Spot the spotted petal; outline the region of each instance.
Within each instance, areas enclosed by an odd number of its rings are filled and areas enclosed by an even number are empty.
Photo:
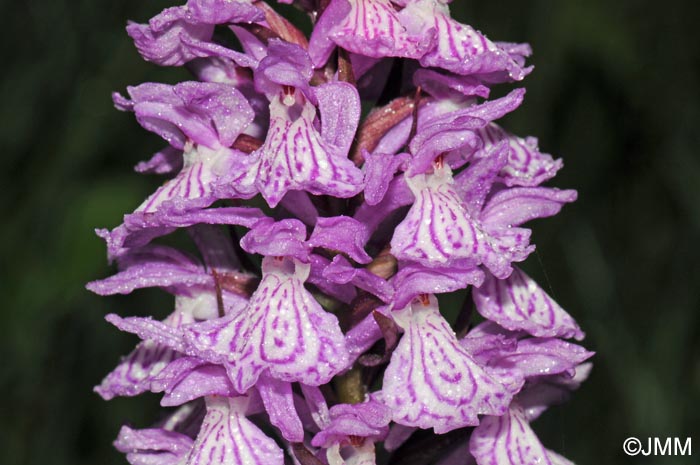
[[[120,329],[137,334],[143,339],[127,357],[123,358],[115,369],[107,375],[100,385],[94,390],[106,400],[119,396],[134,396],[146,391],[159,392],[169,389],[163,385],[163,377],[168,378],[170,384],[175,383],[174,377],[178,377],[179,384],[186,375],[183,371],[193,371],[199,367],[182,360],[182,353],[186,349],[181,340],[182,334],[181,326],[194,323],[196,317],[206,319],[215,317],[217,313],[217,300],[212,291],[201,291],[190,296],[177,295],[175,301],[175,312],[161,322],[145,318],[132,318],[122,319],[112,314],[106,318]],[[239,297],[228,292],[224,291],[221,296],[226,313],[238,313],[246,302]],[[201,397],[206,389],[202,386],[210,380],[210,370],[205,369],[193,376],[204,380],[197,388],[195,397]],[[188,389],[185,385],[175,396],[181,398],[181,392]],[[189,381],[190,386],[199,382]]]
[[[504,416],[488,416],[482,419],[481,424],[473,431],[470,441],[470,451],[479,465],[553,465],[546,450],[539,440],[526,419],[523,409],[517,403],[513,403]]]
[[[198,148],[190,147],[183,154],[184,164],[182,169],[175,178],[168,181],[158,189],[137,208],[136,212],[148,213],[157,211],[163,203],[177,199],[181,204],[186,202],[193,208],[207,207],[217,200],[214,190],[215,185],[221,175],[230,167],[237,165],[237,158],[245,156],[239,152],[224,148],[214,151],[200,145]]]
[[[305,100],[298,91],[297,98],[301,100],[288,107],[277,94],[270,103],[270,126],[264,145],[252,155],[259,158],[253,182],[271,206],[276,206],[288,190],[303,190],[316,195],[326,194],[342,198],[352,197],[362,189],[363,174],[347,157],[347,153],[341,153],[333,146],[324,140],[314,125],[317,110],[312,103]]]
[[[309,46],[316,66],[322,66],[328,58],[334,43],[345,49],[365,56],[376,57],[396,56],[418,58],[425,52],[434,41],[434,37],[421,31],[409,31],[401,22],[399,15],[390,0],[333,0],[320,20],[312,35]]]
[[[484,235],[475,219],[470,216],[453,186],[452,174],[449,166],[445,165],[436,169],[434,174],[422,174],[406,179],[417,199],[403,221],[396,228],[391,243],[392,254],[399,259],[415,261],[427,266],[446,265],[461,259],[469,259],[477,264],[484,250]]]
[[[427,304],[422,300],[395,314],[396,321],[406,331],[393,355],[385,373],[383,387],[383,400],[393,413],[393,420],[404,425],[425,428],[433,427],[438,434],[460,427],[479,424],[478,415],[502,415],[512,399],[504,387],[479,366],[459,344],[454,333],[437,309],[437,300],[431,295]]]
[[[263,371],[269,369],[271,376],[282,381],[293,382],[297,381],[316,386],[327,383],[334,375],[346,368],[348,356],[344,340],[335,316],[325,312],[303,285],[309,273],[309,266],[295,260],[266,257],[263,261],[263,278],[257,290],[252,296],[247,310],[233,318],[203,323],[201,329],[196,325],[188,329],[187,337],[199,355],[216,363],[225,362],[236,391],[243,393],[255,384]]]
[[[489,40],[470,26],[458,22],[451,18],[448,7],[442,2],[434,0],[420,0],[409,3],[400,14],[408,18],[430,18],[422,27],[425,30],[434,29],[438,40],[435,47],[419,59],[423,67],[439,67],[461,75],[494,75],[504,74],[512,80],[521,80],[528,74],[531,69],[525,68],[505,50]]]
[[[484,143],[484,151],[488,151],[490,147],[504,141],[508,144],[509,151],[507,162],[498,175],[506,186],[536,186],[553,177],[564,164],[561,159],[554,160],[551,155],[539,152],[537,139],[533,137],[522,138],[509,133],[494,123],[478,130],[477,133]]]
[[[158,343],[152,340],[147,340],[138,344],[136,348],[127,356],[119,364],[112,372],[107,375],[100,385],[93,388],[103,399],[108,400],[118,396],[134,396],[150,390],[153,380],[167,365],[178,357],[177,353],[169,347]]]
[[[571,316],[563,309],[533,280],[520,269],[515,268],[508,279],[500,280],[488,273],[483,285],[473,290],[473,298],[477,309],[482,316],[495,322],[509,330],[525,330],[534,336],[543,337],[555,337],[583,339],[584,334]]]
[[[247,398],[226,398],[208,397],[207,402],[207,412],[192,450],[187,458],[186,465],[283,465],[284,461],[283,452],[272,439],[268,437],[244,415],[247,402]]]

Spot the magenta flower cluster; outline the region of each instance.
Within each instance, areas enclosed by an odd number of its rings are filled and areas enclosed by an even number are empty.
[[[522,80],[532,69],[525,65],[529,45],[493,42],[476,30],[451,18],[446,0],[286,0],[309,14],[314,29],[309,38],[262,0],[189,0],[185,5],[168,8],[144,24],[129,23],[127,30],[144,59],[162,66],[186,66],[195,79],[174,85],[147,83],[128,88],[128,97],[114,93],[116,108],[133,113],[141,126],[165,139],[167,146],[135,170],[169,176],[167,180],[114,230],[98,230],[119,273],[87,286],[100,295],[125,294],[141,288],[159,287],[175,296],[174,311],[164,320],[108,315],[108,322],[143,339],[95,389],[104,398],[159,392],[168,415],[149,429],[123,427],[115,444],[133,465],[362,465],[402,462],[414,436],[432,434],[431,444],[409,463],[501,465],[558,465],[572,463],[543,446],[529,424],[551,405],[560,402],[588,376],[591,352],[568,340],[584,338],[574,319],[514,263],[524,261],[534,249],[525,222],[556,214],[577,192],[541,186],[560,170],[563,162],[539,151],[536,138],[514,136],[494,122],[521,105],[525,89],[517,89],[500,98],[488,99],[492,85]],[[440,311],[436,295],[469,288],[470,296],[456,320],[449,323]],[[199,252],[196,257],[157,242],[177,229],[185,229]]]

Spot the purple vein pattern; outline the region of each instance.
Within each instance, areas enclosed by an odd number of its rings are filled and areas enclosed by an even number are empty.
[[[122,427],[114,444],[131,465],[394,465],[411,458],[414,464],[559,465],[572,462],[542,445],[531,424],[552,406],[565,400],[590,374],[592,353],[576,343],[586,336],[571,315],[518,266],[535,249],[527,222],[558,214],[578,193],[545,186],[563,166],[563,161],[540,151],[536,137],[512,135],[496,121],[521,106],[526,90],[518,87],[500,98],[489,98],[492,85],[520,82],[532,71],[529,45],[492,41],[474,27],[452,19],[447,0],[278,0],[307,13],[312,25],[310,36],[280,14],[274,4],[259,0],[191,0],[163,11],[144,24],[130,22],[126,29],[143,59],[156,65],[184,67],[193,77],[179,84],[142,83],[112,95],[116,109],[133,114],[142,127],[162,139],[167,146],[135,166],[138,173],[166,178],[113,229],[97,229],[118,272],[86,286],[99,295],[127,294],[154,287],[173,295],[174,304],[165,318],[108,314],[106,320],[141,340],[94,389],[104,400],[150,392],[162,394],[160,404],[170,409],[154,424]],[[166,236],[180,229],[191,240],[190,252],[179,251]],[[462,307],[447,308],[440,294]]]

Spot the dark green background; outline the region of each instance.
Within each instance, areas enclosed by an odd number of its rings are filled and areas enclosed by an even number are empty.
[[[535,72],[524,81],[529,91],[524,106],[509,118],[508,126],[520,135],[538,135],[543,150],[564,158],[566,166],[553,184],[579,189],[580,200],[556,218],[533,224],[539,252],[528,260],[527,267],[588,332],[585,344],[597,352],[593,375],[568,404],[553,409],[534,425],[546,445],[581,464],[692,464],[694,459],[625,458],[620,445],[627,436],[693,436],[695,457],[700,456],[700,328],[698,320],[700,289],[699,251],[700,227],[700,52],[699,16],[689,1],[456,1],[452,5],[456,16],[499,40],[528,41],[533,45]],[[1,306],[0,341],[0,454],[2,463],[66,465],[126,463],[110,446],[122,422],[146,427],[158,412],[156,396],[103,402],[90,390],[135,343],[135,338],[119,333],[101,319],[106,312],[166,314],[171,303],[158,291],[142,291],[130,297],[98,298],[83,289],[85,281],[108,275],[104,244],[93,235],[93,227],[116,226],[161,180],[132,173],[131,166],[162,146],[162,141],[140,129],[131,116],[113,110],[109,93],[143,81],[174,82],[185,77],[184,71],[159,68],[142,62],[122,28],[129,17],[142,22],[169,4],[163,1],[45,1],[4,3],[3,46],[5,62],[1,80],[0,135],[2,150]]]

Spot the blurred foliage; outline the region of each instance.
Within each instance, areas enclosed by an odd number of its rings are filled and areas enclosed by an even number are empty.
[[[556,218],[533,225],[538,251],[525,266],[589,332],[585,344],[597,352],[593,375],[568,404],[553,409],[534,425],[546,445],[580,464],[638,463],[622,454],[621,443],[627,436],[692,436],[700,444],[700,398],[700,272],[698,268],[700,229],[700,136],[696,125],[700,124],[700,31],[691,1],[668,0],[661,10],[656,2],[591,0],[468,2],[457,0],[451,5],[456,16],[499,40],[531,42],[535,72],[524,81],[529,91],[524,106],[508,118],[507,126],[519,135],[539,135],[541,149],[564,158],[566,166],[553,184],[579,189],[580,200]],[[5,300],[0,328],[0,392],[0,445],[6,464],[125,464],[110,445],[122,422],[145,428],[158,413],[156,396],[102,402],[90,389],[136,341],[101,320],[105,313],[165,315],[172,301],[163,293],[145,290],[127,297],[99,298],[84,291],[84,282],[108,275],[104,245],[93,233],[93,227],[112,227],[161,181],[132,173],[129,168],[163,144],[139,128],[131,116],[113,110],[109,93],[143,81],[175,82],[186,77],[183,71],[161,68],[142,62],[122,28],[127,18],[144,21],[169,4],[163,0],[107,2],[49,0],[8,4],[3,43],[12,44],[0,87],[0,138],[6,167],[0,175],[2,216],[0,284]],[[688,458],[644,458],[641,464],[692,463]]]

